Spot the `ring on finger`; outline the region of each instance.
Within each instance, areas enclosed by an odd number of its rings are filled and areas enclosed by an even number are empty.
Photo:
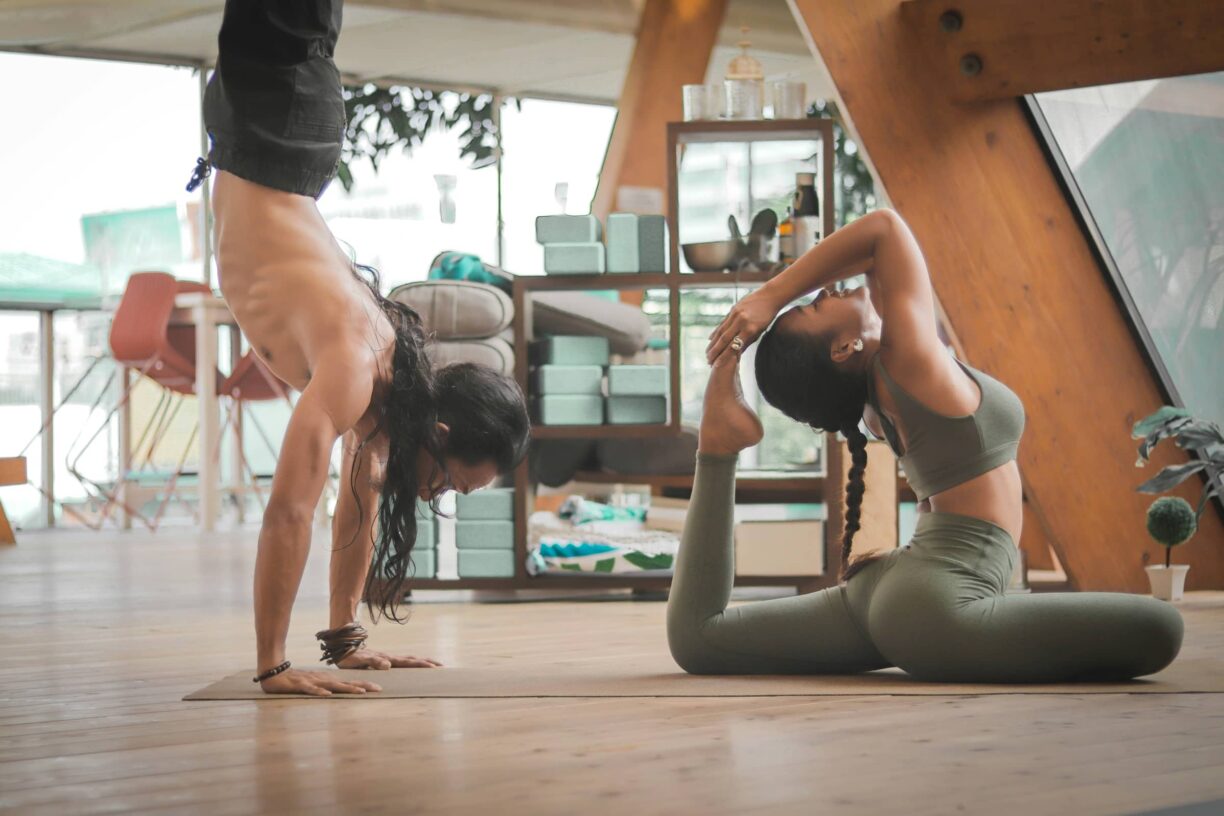
[[[730,346],[734,351],[738,353],[742,351],[744,347],[743,341],[737,334],[731,341]]]

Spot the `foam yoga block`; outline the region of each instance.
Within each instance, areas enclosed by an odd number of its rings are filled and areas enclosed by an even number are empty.
[[[547,274],[600,274],[606,271],[605,247],[602,243],[591,242],[587,243],[558,243],[544,245],[544,269]]]
[[[602,395],[602,383],[603,369],[597,365],[585,366],[543,365],[534,370],[532,387],[536,394],[572,394]]]
[[[417,529],[414,547],[414,551],[432,550],[436,549],[438,537],[438,526],[432,517],[428,519],[417,518]]]
[[[600,395],[550,395],[546,394],[533,400],[536,421],[540,424],[549,425],[600,425],[604,422],[603,399]]]
[[[532,344],[531,349],[532,362],[538,365],[584,365],[607,366],[610,356],[609,340],[605,337],[595,336],[575,336],[553,335]]]
[[[667,422],[667,399],[662,396],[609,396],[607,400],[607,420],[609,424],[650,424]]]
[[[459,494],[456,498],[456,516],[460,521],[477,520],[510,520],[514,518],[513,499],[514,493],[513,488],[490,488],[476,491],[468,495]]]
[[[585,243],[602,241],[602,228],[598,218],[592,215],[544,215],[536,217],[536,241],[544,245],[559,243]]]
[[[514,532],[513,522],[508,520],[468,520],[461,517],[456,520],[455,533],[456,548],[462,550],[508,550],[513,548]]]
[[[422,550],[418,548],[411,553],[410,559],[413,566],[409,570],[409,576],[417,578],[432,578],[436,576],[437,568],[436,552],[432,550]]]
[[[510,550],[460,550],[458,554],[458,573],[461,578],[483,578],[514,577],[514,552]]]
[[[615,213],[608,216],[607,271],[611,273],[662,273],[666,271],[666,247],[665,218],[660,215],[639,215],[627,213]]]
[[[608,393],[613,396],[632,395],[666,396],[669,390],[668,373],[668,366],[656,365],[613,365],[608,367]]]

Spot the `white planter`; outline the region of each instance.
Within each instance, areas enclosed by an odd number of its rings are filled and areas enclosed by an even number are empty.
[[[1155,598],[1168,601],[1179,601],[1183,598],[1186,575],[1189,569],[1189,565],[1173,565],[1168,567],[1162,566],[1145,566],[1152,589],[1152,594]]]

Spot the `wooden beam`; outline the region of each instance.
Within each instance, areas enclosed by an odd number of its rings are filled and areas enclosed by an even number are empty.
[[[1145,531],[1144,514],[1152,499],[1134,492],[1134,487],[1161,465],[1185,460],[1178,452],[1163,450],[1151,469],[1135,470],[1131,424],[1163,404],[1165,398],[1053,173],[1018,100],[961,106],[936,91],[946,80],[898,13],[897,0],[791,0],[793,10],[831,73],[856,141],[864,147],[891,202],[913,228],[928,261],[938,297],[971,363],[998,377],[1019,393],[1029,416],[1018,456],[1030,508],[1074,585],[1082,589],[1148,591],[1143,565],[1161,555]],[[1180,561],[1192,564],[1189,583],[1196,588],[1224,587],[1224,529],[1217,513],[1204,514],[1200,533],[1176,553]],[[1194,500],[1199,486],[1187,484],[1181,494]]]
[[[1224,4],[1215,0],[907,0],[901,4],[902,16],[910,28],[909,35],[925,47],[934,82],[928,89],[941,88],[958,101],[971,102],[1010,98],[1036,92],[1224,70]]]
[[[682,119],[681,85],[703,83],[726,9],[727,0],[646,0],[639,23],[636,44],[619,100],[617,117],[592,205],[592,212],[602,220],[617,208],[617,196],[622,187],[659,189],[659,213],[663,212],[667,182],[667,144],[666,123]]]

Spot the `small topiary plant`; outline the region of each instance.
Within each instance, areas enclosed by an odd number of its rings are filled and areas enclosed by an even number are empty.
[[[1147,530],[1154,540],[1166,548],[1165,567],[1170,567],[1172,548],[1183,543],[1191,538],[1197,530],[1197,516],[1194,509],[1185,499],[1178,497],[1162,497],[1152,503],[1147,512]]]

